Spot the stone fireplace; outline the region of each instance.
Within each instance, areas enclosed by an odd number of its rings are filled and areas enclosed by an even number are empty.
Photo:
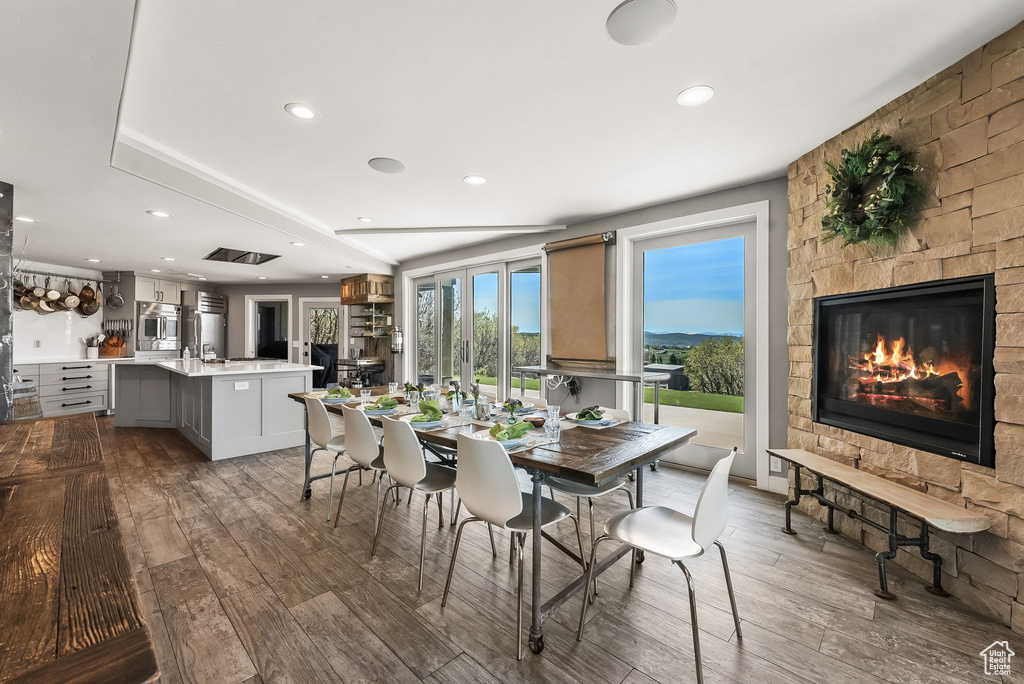
[[[993,525],[981,535],[933,535],[932,548],[943,557],[943,586],[966,603],[1024,634],[1024,24],[1020,24],[789,165],[789,447],[810,450],[987,515]],[[960,417],[973,423],[973,400],[985,391],[984,364],[991,362],[993,399],[990,424],[979,414],[977,460],[965,449],[943,449],[919,439],[867,430],[824,413],[815,400],[815,300],[924,284],[939,285],[965,278],[988,279],[994,292],[994,349],[953,354],[906,321],[871,320],[870,309],[861,310],[857,334],[843,332],[857,325],[853,316],[830,333],[846,338],[831,364],[848,366],[838,384],[856,393],[854,410],[894,405],[906,414],[941,420]],[[823,164],[877,131],[892,135],[900,144],[916,149],[927,179],[929,199],[911,238],[894,248],[819,242],[828,176]],[[877,551],[886,547],[887,539],[853,520],[842,520],[840,530]],[[882,523],[886,513],[848,491],[832,492],[845,505]],[[895,561],[928,581],[931,565],[902,550]],[[825,515],[815,502],[800,506],[813,515]],[[938,320],[912,322],[914,326],[944,324]],[[987,461],[983,440],[989,440],[992,459]]]

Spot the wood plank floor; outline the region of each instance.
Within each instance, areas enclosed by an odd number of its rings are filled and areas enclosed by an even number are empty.
[[[423,591],[415,590],[423,500],[389,510],[377,558],[370,558],[376,487],[352,476],[340,527],[324,522],[329,481],[314,482],[312,500],[299,501],[302,472],[301,448],[211,463],[173,430],[115,429],[110,418],[99,419],[102,442],[116,466],[107,473],[141,599],[156,646],[164,682],[385,682],[416,683],[572,682],[607,684],[665,684],[695,680],[687,591],[680,572],[654,557],[638,569],[636,588],[629,590],[626,558],[603,576],[582,644],[574,641],[579,599],[570,600],[546,625],[545,653],[515,661],[515,571],[508,566],[508,537],[499,538],[498,559],[492,557],[484,525],[467,525],[448,606],[440,605],[455,530],[436,527],[436,507],[430,508]],[[900,600],[888,603],[874,598],[875,568],[872,554],[794,510],[796,538],[780,534],[783,498],[734,484],[726,537],[745,638],[736,639],[718,552],[693,561],[706,681],[752,684],[822,682],[934,684],[999,680],[983,676],[979,651],[997,639],[1019,643],[1017,636],[956,600],[930,596],[920,580],[893,566],[889,580]],[[703,481],[701,476],[665,467],[647,477],[646,501],[691,510]],[[580,569],[545,543],[545,590],[549,596]],[[613,497],[596,505],[598,526],[625,503]],[[576,544],[570,523],[557,533],[569,545]],[[314,462],[315,473],[331,468],[325,455]]]

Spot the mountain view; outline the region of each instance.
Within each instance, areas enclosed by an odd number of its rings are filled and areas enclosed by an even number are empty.
[[[704,332],[694,333],[672,332],[656,332],[644,331],[644,344],[652,346],[677,347],[695,346],[708,339],[723,337],[742,337],[737,333],[718,333]]]

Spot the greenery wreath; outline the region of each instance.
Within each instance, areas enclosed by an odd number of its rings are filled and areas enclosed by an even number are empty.
[[[917,173],[920,169],[916,162],[916,152],[902,148],[894,142],[891,136],[876,131],[853,151],[842,149],[840,163],[835,165],[826,160],[823,164],[832,177],[832,182],[825,190],[828,197],[822,222],[823,241],[841,238],[844,246],[864,242],[880,245],[894,246],[903,234],[915,223],[925,197],[925,184]]]

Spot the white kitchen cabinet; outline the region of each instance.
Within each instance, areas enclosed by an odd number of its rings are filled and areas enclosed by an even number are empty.
[[[142,276],[136,276],[136,285],[135,300],[146,302],[157,302],[175,304],[180,304],[181,287],[178,282]]]

